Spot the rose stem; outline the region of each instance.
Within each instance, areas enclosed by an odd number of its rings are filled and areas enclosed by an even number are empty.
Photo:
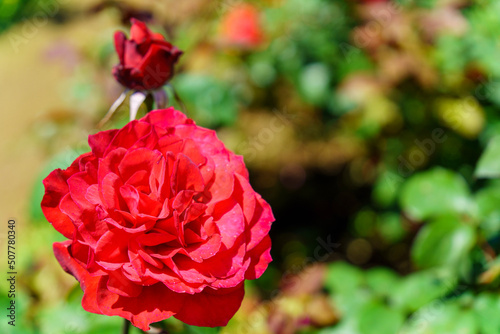
[[[146,113],[148,113],[153,110],[154,106],[154,99],[152,95],[153,94],[148,93],[147,95],[144,103],[145,103],[147,109]]]
[[[127,319],[124,319],[124,323],[122,331],[122,334],[127,334],[129,333],[130,323]]]

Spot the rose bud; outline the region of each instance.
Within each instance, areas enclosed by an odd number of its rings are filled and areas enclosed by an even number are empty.
[[[116,32],[114,38],[115,49],[119,57],[120,63],[113,67],[113,74],[117,81],[127,88],[137,90],[153,90],[162,86],[172,78],[175,64],[182,53],[178,48],[167,42],[161,34],[153,33],[147,28],[146,24],[136,19],[131,19],[132,24],[130,38],[131,39],[127,39],[125,34],[120,31]]]
[[[151,323],[163,320],[172,316],[190,325],[211,327],[224,326],[240,307],[244,294],[244,280],[260,278],[271,261],[269,231],[274,218],[269,204],[251,187],[247,170],[241,157],[228,150],[213,131],[198,126],[179,111],[170,108],[151,112],[141,119],[130,122],[121,129],[105,131],[89,136],[91,152],[81,155],[66,170],[56,169],[44,179],[45,193],[41,204],[44,215],[54,228],[69,240],[53,244],[55,256],[64,270],[75,277],[84,291],[82,306],[86,311],[111,316],[116,315],[130,320],[137,328],[147,331]]]

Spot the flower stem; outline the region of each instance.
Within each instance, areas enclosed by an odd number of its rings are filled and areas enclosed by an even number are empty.
[[[187,109],[185,105],[182,100],[173,87],[172,86],[173,95],[174,93],[174,98],[177,102],[182,110],[183,113],[187,115]]]
[[[124,319],[124,326],[123,324],[122,334],[128,334],[129,332],[130,326],[130,322],[126,319]]]
[[[154,106],[154,99],[151,93],[148,93],[144,102],[146,105],[147,110],[146,113],[147,113],[153,110]]]

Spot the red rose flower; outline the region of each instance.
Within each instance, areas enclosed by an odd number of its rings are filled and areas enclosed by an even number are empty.
[[[120,63],[113,68],[113,74],[117,81],[127,88],[139,90],[152,90],[163,86],[173,75],[174,65],[182,53],[179,49],[167,42],[161,34],[152,33],[143,22],[132,18],[131,37],[129,41],[123,32],[119,31],[115,33],[114,40],[116,51],[119,57]]]
[[[235,46],[247,48],[252,48],[261,44],[263,40],[263,35],[260,22],[259,13],[257,9],[252,5],[243,3],[232,8],[223,19],[221,25],[221,36],[224,43]]]
[[[75,276],[84,291],[82,306],[86,311],[108,315],[117,315],[130,320],[137,327],[147,331],[149,324],[174,316],[187,324],[199,326],[224,326],[240,306],[244,293],[244,279],[257,279],[266,269],[271,260],[269,230],[274,219],[270,206],[250,186],[246,168],[241,157],[227,150],[213,131],[198,126],[179,111],[170,108],[151,112],[142,119],[130,122],[123,129],[104,131],[88,137],[91,151],[78,157],[69,168],[55,170],[44,180],[45,194],[42,203],[43,213],[54,228],[70,240],[54,243],[55,256],[65,271]]]

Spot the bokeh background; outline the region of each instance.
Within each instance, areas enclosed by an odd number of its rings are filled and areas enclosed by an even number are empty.
[[[16,219],[17,255],[16,328],[6,325],[7,281],[0,278],[0,333],[119,333],[123,319],[89,314],[80,307],[81,292],[74,279],[62,271],[52,254],[52,242],[64,239],[45,220],[39,207],[43,192],[42,179],[54,168],[65,168],[80,154],[89,150],[86,141],[122,90],[111,74],[111,68],[118,60],[113,47],[113,32],[128,29],[131,16],[143,20],[184,51],[171,84],[180,99],[174,99],[172,88],[167,88],[171,103],[201,125],[215,129],[227,147],[244,156],[254,187],[272,206],[276,219],[271,232],[274,262],[259,280],[247,282],[244,304],[226,328],[192,328],[172,319],[156,324],[164,333],[365,334],[418,333],[500,333],[500,182],[500,51],[500,2],[495,0],[343,0],[184,0],[81,0],[3,0],[0,5],[0,152],[1,272],[7,272],[7,220]],[[128,120],[126,104],[104,128],[120,127]]]

